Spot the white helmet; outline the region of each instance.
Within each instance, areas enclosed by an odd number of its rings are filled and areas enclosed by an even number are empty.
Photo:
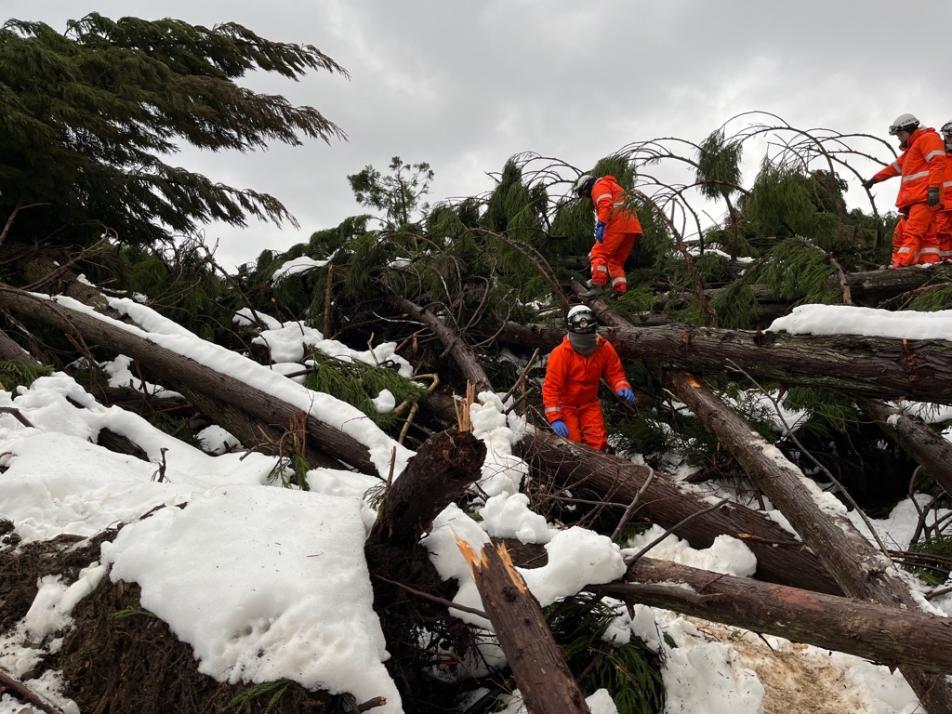
[[[580,197],[584,197],[590,194],[593,185],[595,181],[594,177],[588,174],[583,174],[577,180],[573,188],[575,194]]]
[[[943,134],[948,135],[952,135],[952,119],[941,126],[940,131]]]
[[[896,118],[889,128],[889,135],[895,135],[900,131],[907,131],[911,132],[918,128],[920,123],[918,119],[913,115],[909,113],[903,113]]]
[[[597,326],[597,321],[593,312],[587,305],[576,305],[569,310],[566,319],[566,323],[568,331],[578,334],[586,334],[595,333]]]

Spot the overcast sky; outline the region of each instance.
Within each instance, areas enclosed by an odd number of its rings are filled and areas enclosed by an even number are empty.
[[[205,26],[234,20],[273,40],[313,44],[346,68],[351,78],[314,72],[296,83],[263,74],[248,78],[247,84],[257,90],[282,93],[295,103],[313,105],[347,133],[348,141],[309,141],[302,147],[275,146],[267,152],[213,154],[184,149],[175,162],[232,185],[273,193],[299,218],[300,230],[255,222],[244,230],[209,225],[207,238],[221,240],[220,257],[227,265],[254,259],[263,248],[283,249],[360,211],[345,177],[370,163],[382,170],[395,154],[410,162],[429,161],[436,173],[429,200],[477,194],[493,187],[487,172],[498,172],[509,156],[526,150],[559,158],[582,169],[632,141],[672,135],[698,141],[736,113],[757,109],[772,111],[799,128],[821,127],[886,135],[886,127],[900,113],[909,111],[935,128],[952,118],[952,94],[948,82],[952,53],[952,0],[923,0],[917,4],[804,0],[788,3],[739,0],[578,1],[552,0],[430,0],[93,0],[0,0],[4,16],[44,21],[62,30],[66,20],[95,10],[107,16],[174,17]],[[895,197],[891,186],[880,200],[887,208]]]

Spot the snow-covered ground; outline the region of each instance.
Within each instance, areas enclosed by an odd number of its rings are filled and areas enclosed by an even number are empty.
[[[388,703],[374,712],[402,712],[400,697],[383,664],[388,658],[372,595],[362,544],[375,518],[366,493],[386,478],[393,441],[350,406],[328,395],[314,393],[271,369],[203,341],[136,302],[113,302],[139,326],[126,328],[285,399],[340,427],[387,459],[377,461],[379,475],[370,476],[319,467],[306,474],[310,491],[283,487],[278,459],[255,453],[222,453],[230,435],[213,430],[207,434],[206,453],[164,434],[133,413],[100,404],[68,375],[57,372],[13,393],[0,391],[0,406],[14,407],[34,425],[28,428],[10,414],[0,414],[0,517],[11,520],[24,542],[45,540],[64,533],[90,537],[110,526],[126,524],[75,582],[45,577],[31,611],[7,633],[0,633],[0,668],[17,677],[29,672],[71,625],[70,611],[105,577],[140,585],[143,606],[166,622],[177,637],[192,646],[200,671],[224,682],[259,682],[283,678],[335,692],[350,691],[361,701],[383,694]],[[771,651],[756,635],[648,607],[636,607],[633,620],[622,606],[608,633],[620,645],[635,635],[661,653],[669,713],[750,714],[766,711],[914,712],[918,702],[900,676],[856,658],[767,638]],[[424,542],[440,575],[460,582],[457,603],[482,608],[470,571],[455,543],[458,537],[479,548],[493,535],[546,545],[548,565],[522,572],[531,590],[544,605],[624,574],[623,550],[606,537],[581,528],[560,529],[532,510],[521,491],[529,469],[511,450],[526,425],[493,395],[485,393],[471,411],[475,435],[488,446],[480,486],[487,499],[475,520],[453,504],[440,515]],[[697,550],[671,535],[650,554],[722,573],[750,575],[757,566],[753,555],[743,542],[721,535],[709,549]],[[909,501],[875,525],[890,543],[907,543],[918,515]],[[141,445],[152,463],[112,452],[94,443],[104,427]],[[26,683],[71,713],[79,710],[63,696],[62,678],[50,671]],[[305,335],[301,328],[273,323],[266,340],[273,351]],[[604,714],[616,711],[607,691],[590,696],[591,711]],[[625,545],[637,550],[662,532],[656,526]],[[23,706],[8,694],[0,698],[0,714],[19,712]],[[505,662],[499,647],[487,643],[482,653],[489,664]],[[454,611],[460,618],[489,630],[492,626],[478,615]],[[117,360],[113,372],[126,379],[130,364]],[[411,453],[401,447],[396,477]],[[518,712],[522,704],[516,694],[505,711]],[[368,359],[394,358],[385,348]],[[312,346],[323,350],[322,338],[313,334]],[[952,596],[933,604],[952,608]]]

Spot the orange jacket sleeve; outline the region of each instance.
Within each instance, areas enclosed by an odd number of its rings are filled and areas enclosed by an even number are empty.
[[[936,133],[929,133],[923,136],[923,145],[922,150],[929,172],[928,186],[942,187],[943,183],[947,159],[944,142],[941,136]]]
[[[563,352],[559,345],[550,354],[547,365],[546,374],[542,387],[543,402],[545,409],[545,417],[549,423],[562,419],[561,409],[564,386],[565,360]]]
[[[603,348],[605,351],[605,358],[603,370],[603,374],[606,380],[616,395],[621,389],[626,388],[630,389],[630,385],[626,377],[623,367],[615,349],[610,343],[606,341]]]
[[[902,160],[905,154],[898,157],[895,161],[885,167],[875,174],[873,178],[877,183],[902,174]]]

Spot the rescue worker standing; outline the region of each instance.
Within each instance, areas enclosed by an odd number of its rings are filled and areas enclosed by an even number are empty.
[[[942,191],[942,208],[936,213],[935,230],[941,261],[952,261],[952,119],[943,125],[940,130],[943,138],[946,152],[946,161]]]
[[[891,268],[939,262],[939,251],[934,232],[929,230],[940,207],[940,191],[944,177],[946,161],[945,147],[938,133],[933,128],[920,128],[918,119],[910,114],[901,114],[889,128],[889,133],[897,137],[903,152],[897,159],[863,182],[865,188],[895,176],[901,176],[901,184],[896,202],[901,216],[894,233]]]
[[[598,395],[600,380],[604,377],[616,395],[632,403],[636,400],[616,351],[611,344],[596,334],[597,323],[593,312],[586,305],[576,305],[569,311],[566,321],[568,333],[561,343],[550,352],[542,392],[546,418],[555,434],[600,450],[607,449],[607,434]]]
[[[644,233],[636,214],[626,206],[626,193],[614,176],[608,175],[598,178],[585,174],[578,179],[574,188],[576,195],[591,200],[596,215],[595,242],[589,254],[591,270],[591,289],[587,296],[593,296],[606,286],[610,276],[613,294],[618,297],[627,293],[627,282],[624,265],[636,241]]]

